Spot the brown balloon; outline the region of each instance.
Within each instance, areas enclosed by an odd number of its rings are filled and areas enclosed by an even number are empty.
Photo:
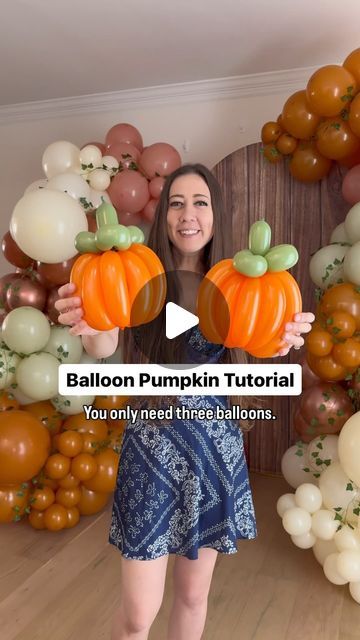
[[[73,258],[59,263],[50,264],[44,263],[37,261],[37,271],[40,277],[41,281],[48,283],[48,286],[52,287],[55,285],[60,286],[70,281],[70,273],[73,266],[79,254],[76,254]]]
[[[55,303],[60,297],[58,293],[58,287],[55,287],[49,291],[46,303],[45,311],[48,316],[49,320],[54,323],[58,323],[58,318],[60,313],[55,307]]]
[[[9,311],[9,309],[7,305],[6,298],[7,291],[11,283],[15,280],[19,278],[19,272],[15,272],[11,273],[5,275],[0,278],[0,308]]]
[[[354,408],[346,391],[340,385],[333,383],[321,382],[305,390],[300,399],[300,403],[294,415],[294,426],[302,441],[309,442],[318,435],[325,434],[335,434],[339,432],[344,424],[354,412]]]
[[[31,267],[34,263],[34,260],[23,252],[12,237],[9,231],[3,236],[2,243],[2,249],[4,256],[10,263],[19,268],[24,269]]]
[[[313,372],[309,366],[305,355],[300,362],[302,369],[302,386],[303,390],[307,389],[311,387],[320,382],[320,378]]]
[[[38,473],[46,461],[50,447],[50,438],[49,433],[45,426],[37,419],[28,412],[14,409],[10,411],[4,411],[0,412],[0,483],[5,484],[24,482],[30,479]]]
[[[38,309],[41,311],[44,309],[46,301],[46,292],[44,287],[38,282],[36,280],[29,277],[19,277],[12,281],[7,289],[6,298],[6,303],[9,309],[12,310],[24,306],[30,306]]]

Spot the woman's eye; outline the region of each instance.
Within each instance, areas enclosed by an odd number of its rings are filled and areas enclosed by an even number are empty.
[[[201,201],[196,201],[195,204],[198,205],[204,206],[208,206],[208,203],[205,201],[199,200]]]
[[[179,201],[172,201],[170,204],[171,207],[178,208],[183,205],[183,202]]]

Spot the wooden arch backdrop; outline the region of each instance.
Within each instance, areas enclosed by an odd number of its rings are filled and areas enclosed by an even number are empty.
[[[217,164],[213,170],[223,189],[225,199],[226,217],[224,225],[229,237],[228,258],[240,249],[247,248],[248,231],[253,222],[265,217],[272,229],[272,244],[292,243],[297,247],[300,257],[298,264],[290,271],[299,284],[302,293],[304,310],[315,311],[315,288],[308,275],[308,265],[312,253],[329,242],[330,235],[335,226],[343,221],[350,206],[342,199],[341,184],[346,171],[335,164],[328,177],[319,182],[307,184],[295,180],[291,177],[286,160],[273,166],[262,157],[260,143],[250,145],[234,152]],[[264,406],[272,409],[278,420],[256,422],[254,428],[246,435],[249,457],[249,465],[252,470],[271,473],[281,473],[281,458],[286,449],[298,439],[292,425],[292,417],[297,401],[296,397],[265,397]],[[297,362],[304,353],[303,349],[278,360],[261,360],[261,362]],[[249,358],[249,362],[260,362],[253,358]]]

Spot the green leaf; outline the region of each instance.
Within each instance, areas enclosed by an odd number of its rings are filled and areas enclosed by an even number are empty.
[[[314,417],[312,417],[310,422],[311,426],[318,426],[319,422],[318,418]]]
[[[342,522],[343,518],[342,517],[338,512],[337,514],[336,512],[335,517],[334,519]]]
[[[310,472],[310,468],[307,467],[302,469],[304,470],[302,471],[306,472]]]
[[[353,509],[353,513],[358,516],[360,515],[360,507],[356,507],[358,508]]]
[[[328,423],[328,424],[333,425],[335,424],[335,419],[331,417],[327,419]]]

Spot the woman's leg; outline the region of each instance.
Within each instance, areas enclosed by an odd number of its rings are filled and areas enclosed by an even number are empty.
[[[168,635],[167,640],[200,640],[205,624],[207,609],[207,600],[218,551],[208,548],[204,548],[199,550],[198,560],[190,560],[185,557],[177,557],[175,561],[174,574],[174,598],[173,607],[170,616]]]
[[[146,640],[152,623],[162,603],[168,556],[164,556],[157,559],[144,561],[121,558],[121,596],[120,605],[114,615],[112,629],[111,640]]]

